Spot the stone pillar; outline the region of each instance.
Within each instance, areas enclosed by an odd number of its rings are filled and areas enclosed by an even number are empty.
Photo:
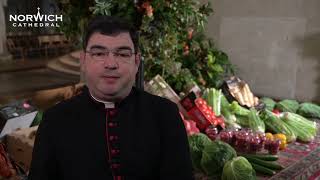
[[[11,59],[11,55],[8,53],[6,45],[6,21],[4,9],[6,5],[7,7],[7,0],[0,0],[0,61],[3,60],[7,60]]]

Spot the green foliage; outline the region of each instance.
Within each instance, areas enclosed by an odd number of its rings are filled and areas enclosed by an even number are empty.
[[[145,67],[145,79],[149,80],[158,74],[164,77],[167,82],[177,91],[182,91],[185,87],[194,82],[203,87],[217,87],[221,85],[223,77],[227,74],[233,73],[233,67],[230,63],[226,54],[214,47],[212,40],[208,39],[205,35],[204,31],[208,18],[213,12],[210,3],[205,4],[201,4],[196,0],[154,0],[150,1],[142,0],[95,0],[94,5],[84,11],[86,12],[90,9],[93,14],[101,14],[121,17],[129,20],[136,26],[140,33],[140,45]],[[79,26],[78,22],[74,21],[75,26]]]
[[[84,28],[87,23],[89,18],[92,16],[92,12],[90,11],[88,7],[95,5],[93,0],[84,1],[74,0],[56,0],[59,6],[60,11],[63,15],[63,21],[60,27],[60,31],[61,31],[69,38],[77,43],[80,48],[80,43],[82,35],[84,31]]]

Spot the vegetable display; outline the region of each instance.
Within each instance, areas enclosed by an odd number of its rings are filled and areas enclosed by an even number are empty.
[[[298,140],[305,142],[309,142],[313,140],[317,133],[317,123],[306,118],[320,118],[320,106],[310,103],[304,103],[300,104],[295,100],[288,99],[277,102],[270,98],[266,97],[260,99],[259,106],[249,107],[248,105],[239,103],[239,99],[243,99],[244,102],[250,102],[249,97],[241,96],[237,89],[233,89],[233,93],[237,98],[233,99],[228,96],[228,101],[220,89],[208,88],[202,97],[205,99],[195,98],[192,101],[198,109],[198,111],[187,111],[195,114],[203,113],[204,117],[209,123],[205,126],[201,127],[198,121],[196,125],[199,127],[201,133],[193,131],[190,134],[189,141],[192,160],[195,172],[199,172],[209,178],[220,178],[224,180],[247,180],[256,179],[256,173],[272,176],[284,168],[284,167],[276,161],[279,159],[278,152],[287,148],[288,143]],[[246,86],[239,86],[242,95],[246,94]],[[221,126],[223,121],[226,126]],[[202,118],[197,117],[198,120]]]

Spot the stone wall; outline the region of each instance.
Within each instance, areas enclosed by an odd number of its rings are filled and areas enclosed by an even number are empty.
[[[267,96],[279,99],[287,98],[294,99],[301,101],[309,101],[320,102],[320,0],[314,0],[243,0],[239,1],[235,0],[212,0],[212,6],[215,12],[213,16],[209,18],[209,23],[207,26],[207,32],[208,36],[213,38],[217,46],[228,54],[231,62],[237,66],[237,75],[248,82],[254,93],[261,96]]]

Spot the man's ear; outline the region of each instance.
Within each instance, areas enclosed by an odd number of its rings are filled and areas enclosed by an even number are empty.
[[[135,56],[135,64],[137,68],[138,69],[141,62],[141,53],[139,52],[137,52]]]

